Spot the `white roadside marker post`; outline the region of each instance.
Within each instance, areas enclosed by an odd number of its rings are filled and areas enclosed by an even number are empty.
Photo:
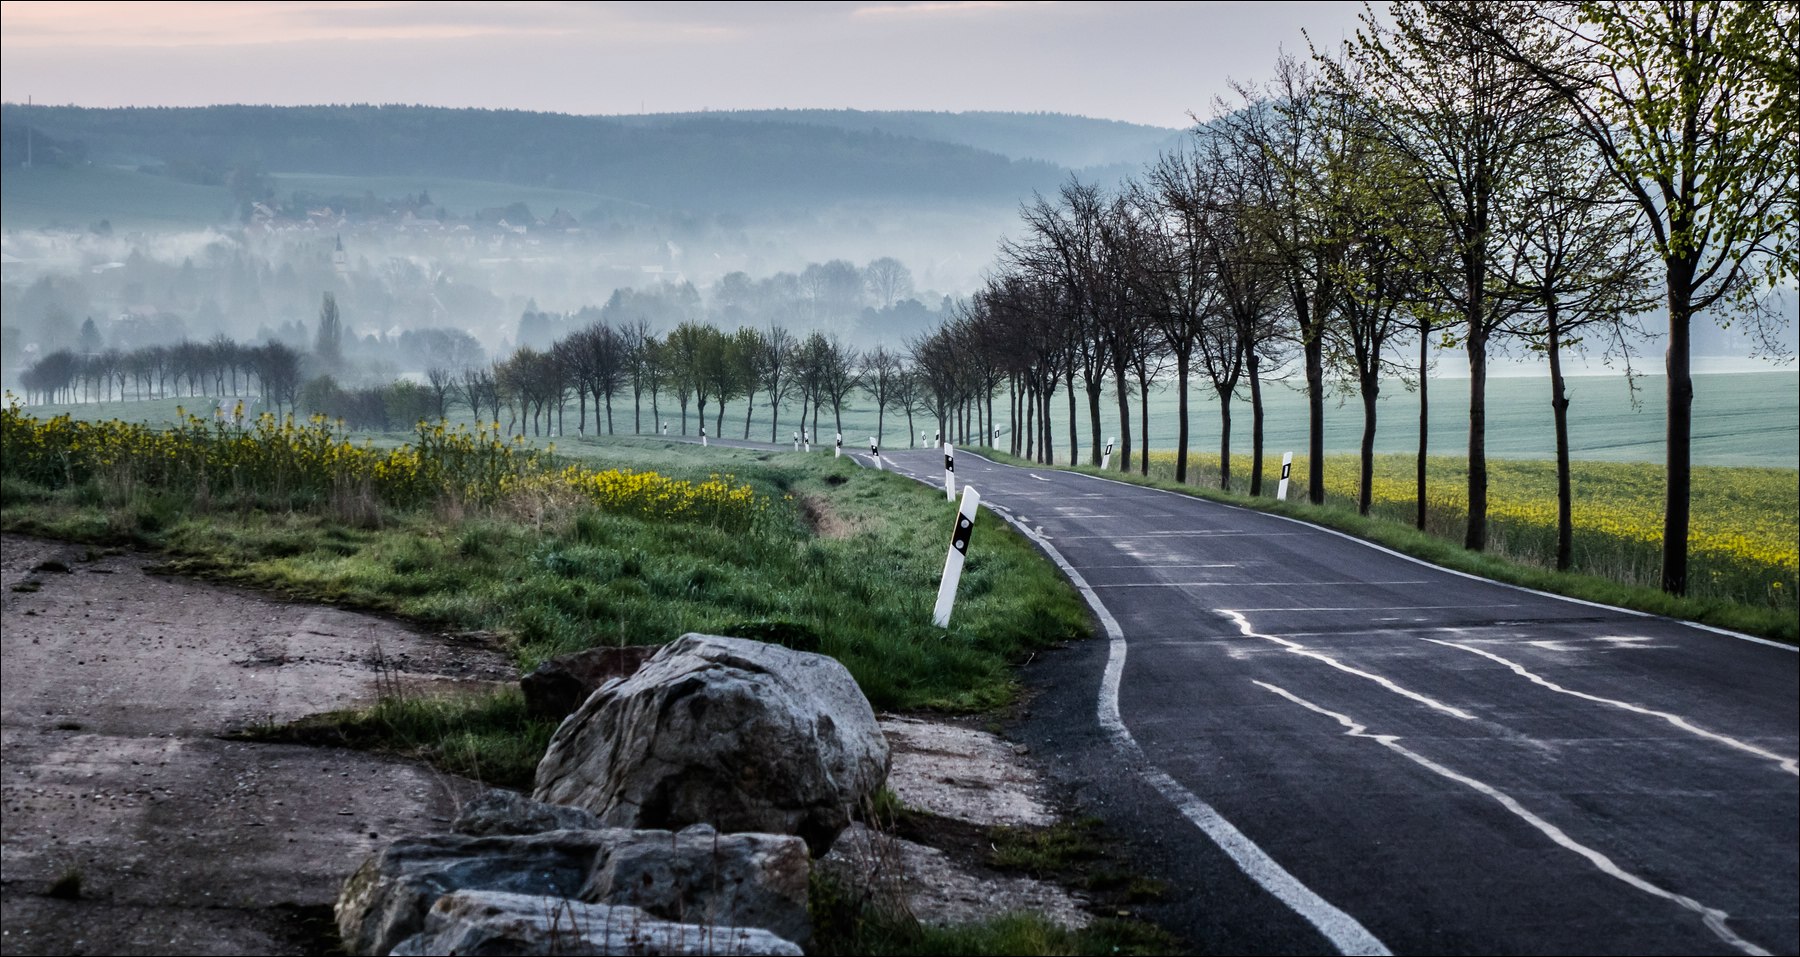
[[[834,450],[834,458],[840,458],[842,454],[843,439],[841,431],[836,434]]]
[[[955,502],[954,447],[952,443],[943,443],[946,496],[948,501]]]
[[[800,435],[798,431],[792,433],[793,448],[796,452],[800,451]]]
[[[1277,500],[1282,501],[1286,500],[1293,456],[1293,452],[1287,452],[1283,454],[1282,465],[1277,494]]]
[[[870,438],[870,446],[871,454],[875,467],[879,470],[886,470],[882,462],[876,438],[872,435]]]
[[[997,448],[1001,430],[995,427],[992,431],[991,448]]]
[[[1108,470],[1116,439],[1115,437],[1109,437],[1103,455],[1101,467],[1103,471]]]
[[[973,487],[965,487],[943,573],[934,613],[934,622],[937,627],[947,629],[960,578],[965,562],[973,525],[980,502],[980,496]]]
[[[809,431],[803,429],[801,433],[801,437],[804,451],[810,453],[810,435]]]
[[[702,424],[699,429],[699,432],[703,447],[708,446],[708,436],[706,430]]]
[[[664,437],[667,437],[669,433],[668,429],[668,425],[665,421],[661,426],[661,432]]]

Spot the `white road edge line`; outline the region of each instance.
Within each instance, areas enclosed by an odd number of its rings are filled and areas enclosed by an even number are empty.
[[[1665,620],[1696,629],[1800,654],[1800,647],[1709,625],[1552,593],[1500,581],[1442,566],[1330,528],[1290,517],[1212,501],[1183,493],[1125,482],[1070,470],[1057,469],[1066,474],[1205,503],[1239,511],[1254,512],[1333,535],[1410,562],[1456,576],[1538,596],[1616,612],[1636,617]],[[995,465],[1003,465],[976,453],[966,453]],[[1008,466],[1025,470],[1029,473],[1029,468],[1024,466]]]
[[[1081,574],[1051,544],[1020,523],[1012,522],[1018,530],[1036,543],[1065,573],[1100,619],[1109,637],[1109,654],[1097,703],[1097,720],[1143,778],[1234,861],[1239,870],[1313,926],[1343,955],[1391,955],[1391,951],[1360,923],[1303,884],[1211,806],[1150,761],[1120,717],[1119,691],[1128,647],[1121,627]]]
[[[1699,727],[1681,716],[1628,702],[1570,689],[1540,676],[1511,660],[1483,649],[1442,639],[1422,638],[1422,640],[1476,654],[1509,668],[1515,673],[1549,690],[1646,716],[1659,718],[1679,729],[1774,762],[1785,772],[1800,776],[1800,759],[1784,757],[1747,742]]]
[[[1556,826],[1527,809],[1509,794],[1483,782],[1457,772],[1399,744],[1399,736],[1368,733],[1368,729],[1351,718],[1308,701],[1278,686],[1254,679],[1253,683],[1311,711],[1331,718],[1346,728],[1346,735],[1375,741],[1440,776],[1462,784],[1494,800],[1559,845],[1586,859],[1600,871],[1643,892],[1672,902],[1699,915],[1707,927],[1725,943],[1746,954],[1762,957],[1770,952],[1738,936],[1727,925],[1728,913],[1702,904],[1690,897],[1667,890],[1619,867],[1605,854],[1578,842]]]

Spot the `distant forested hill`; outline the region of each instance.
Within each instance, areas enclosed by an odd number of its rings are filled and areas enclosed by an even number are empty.
[[[661,120],[706,118],[744,121],[801,123],[855,131],[867,131],[964,145],[1018,159],[1036,159],[1078,170],[1096,167],[1128,166],[1134,169],[1156,158],[1158,152],[1175,147],[1185,139],[1185,131],[1161,127],[1059,113],[882,111],[796,109],[653,115],[648,117],[620,117],[627,122],[655,122]]]
[[[958,122],[953,114],[839,114],[818,111],[630,117],[581,117],[561,114],[400,106],[218,107],[103,109],[6,104],[0,114],[6,135],[5,163],[18,166],[17,140],[23,128],[94,164],[163,169],[194,182],[221,182],[233,169],[366,176],[438,176],[540,187],[596,191],[635,201],[683,209],[740,210],[867,200],[1012,206],[1035,189],[1051,189],[1068,174],[1064,164],[1016,158],[969,144],[976,141],[1023,156],[1059,152],[1072,157],[1084,123],[1110,132],[1094,145],[1094,156],[1128,155],[1131,143],[1155,128],[1035,115],[988,114]],[[823,122],[815,114],[843,116],[843,122]],[[951,139],[959,122],[973,133]]]

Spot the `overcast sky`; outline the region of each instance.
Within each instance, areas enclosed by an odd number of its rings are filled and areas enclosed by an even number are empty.
[[[1229,78],[1261,80],[1282,48],[1305,55],[1304,27],[1317,42],[1334,45],[1354,29],[1360,3],[1181,3],[873,2],[863,3],[0,3],[0,84],[6,101],[100,106],[241,103],[407,103],[597,114],[759,108],[807,108],[1058,111],[1166,126],[1185,126],[1189,110],[1203,114]]]

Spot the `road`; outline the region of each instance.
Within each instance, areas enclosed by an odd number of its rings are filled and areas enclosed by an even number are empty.
[[[1445,570],[1327,530],[1269,515],[1072,473],[1000,465],[959,453],[957,478],[1048,550],[1087,597],[1107,634],[1031,666],[1030,683],[1043,689],[1020,733],[1061,772],[1062,783],[1137,844],[1147,870],[1170,887],[1148,913],[1223,953],[1797,953],[1800,945],[1800,656],[1794,649],[1677,622],[1530,592]],[[931,450],[890,453],[890,469],[941,484],[942,455]]]

